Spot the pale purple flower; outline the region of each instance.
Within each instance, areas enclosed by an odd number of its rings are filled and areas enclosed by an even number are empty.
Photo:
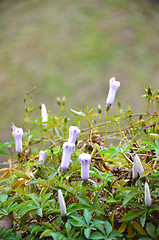
[[[48,115],[47,110],[45,104],[42,104],[41,107],[41,112],[42,122],[47,122],[48,120]],[[44,126],[47,124],[42,124]]]
[[[63,152],[61,165],[61,169],[63,170],[67,170],[69,166],[71,155],[72,154],[74,149],[75,149],[75,144],[73,143],[65,142],[63,145]]]
[[[149,207],[150,207],[152,203],[152,199],[151,198],[149,186],[147,182],[145,182],[145,205]]]
[[[137,178],[139,174],[140,177],[144,172],[144,169],[140,160],[140,159],[136,153],[134,160],[132,171],[132,176],[133,178]]]
[[[70,126],[69,131],[69,137],[68,142],[73,143],[75,143],[77,138],[80,134],[80,129],[76,126]]]
[[[21,153],[22,151],[22,143],[23,129],[22,128],[18,128],[15,126],[14,125],[12,129],[13,131],[13,136],[15,140],[16,151],[17,153]]]
[[[45,161],[47,154],[45,154],[45,151],[41,150],[39,153],[39,158],[38,165],[43,166],[45,163]]]
[[[79,160],[81,164],[81,176],[82,180],[87,181],[89,177],[89,172],[91,159],[91,155],[86,153],[83,153],[79,155]]]
[[[120,86],[120,82],[115,80],[117,79],[114,77],[112,77],[109,81],[109,90],[108,95],[106,101],[106,105],[111,106],[113,104],[115,97],[117,91]]]
[[[58,199],[60,204],[60,208],[61,216],[64,217],[66,216],[66,207],[63,195],[61,189],[59,189],[58,192]]]

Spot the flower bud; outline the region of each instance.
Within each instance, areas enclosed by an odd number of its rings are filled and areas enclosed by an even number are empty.
[[[66,98],[67,97],[63,96],[61,102],[64,107],[66,104]]]
[[[15,126],[14,125],[12,129],[13,131],[13,136],[15,140],[16,151],[17,153],[21,153],[22,151],[22,143],[23,129],[22,128],[18,128]]]
[[[41,107],[41,112],[42,122],[47,122],[48,120],[48,115],[47,110],[45,104],[42,104]],[[42,124],[44,126],[47,124]]]
[[[75,149],[75,145],[74,143],[66,142],[63,144],[63,152],[61,165],[61,169],[63,170],[67,170],[70,162],[71,154],[72,154],[74,149]]]
[[[110,79],[109,82],[109,90],[108,95],[106,101],[106,105],[111,106],[113,104],[115,97],[117,91],[120,86],[120,82],[115,80],[117,79],[114,77]]]
[[[98,106],[98,113],[101,114],[102,110],[100,103]]]
[[[64,217],[66,216],[66,207],[63,195],[61,189],[59,189],[58,192],[58,199],[60,204],[60,208],[61,216]]]
[[[61,100],[58,96],[57,98],[56,101],[57,99],[57,103],[60,107],[61,103]]]
[[[151,198],[149,186],[147,182],[145,182],[145,206],[146,206],[150,207],[152,203],[152,199]]]
[[[41,150],[39,153],[39,158],[38,165],[43,166],[45,163],[45,161],[47,154],[45,154],[45,151]]]
[[[74,143],[75,144],[77,138],[80,134],[80,129],[78,127],[74,126],[70,126],[69,131],[69,137],[68,142],[70,143]]]
[[[137,178],[139,174],[140,177],[144,172],[144,169],[140,160],[140,159],[136,153],[134,160],[134,162],[132,170],[132,174],[133,178]]]
[[[87,181],[89,177],[89,172],[91,159],[91,155],[86,153],[82,153],[84,154],[80,154],[79,159],[79,160],[81,164],[81,176],[82,180]]]

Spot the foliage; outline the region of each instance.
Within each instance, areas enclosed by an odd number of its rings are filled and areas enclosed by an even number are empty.
[[[131,111],[130,107],[126,110],[118,109],[118,113],[112,116],[107,116],[106,121],[101,123],[101,112],[95,113],[93,109],[89,110],[87,106],[84,111],[78,111],[71,109],[71,111],[76,117],[73,124],[77,124],[80,129],[81,121],[86,121],[89,128],[82,129],[81,133],[76,142],[74,151],[71,157],[71,163],[68,171],[61,171],[60,167],[62,156],[62,145],[68,138],[68,129],[71,124],[71,120],[63,116],[63,112],[64,104],[59,116],[49,115],[49,120],[42,125],[41,116],[36,119],[31,119],[31,112],[35,110],[26,105],[25,110],[23,145],[23,152],[17,155],[15,151],[14,141],[0,144],[0,153],[8,156],[9,167],[0,170],[1,174],[0,187],[0,216],[2,219],[13,212],[14,218],[12,229],[5,231],[5,227],[0,229],[0,239],[80,239],[144,239],[158,239],[159,235],[158,214],[159,208],[158,203],[159,161],[159,144],[158,109],[153,113],[148,112],[144,113],[136,114]],[[89,174],[89,179],[86,183],[81,180],[80,171],[79,154],[86,152],[92,155],[91,168]],[[139,156],[145,171],[141,176],[136,179],[132,179],[132,172],[133,158],[136,153]],[[61,189],[65,200],[67,211],[66,217],[61,217],[58,199],[58,189]],[[153,204],[149,207],[145,206],[144,199],[144,184],[146,180],[149,184]],[[38,165],[39,153],[41,149],[45,150],[47,157],[45,165],[42,166]],[[151,102],[158,104],[157,90],[152,93],[153,101],[148,97],[148,106]]]

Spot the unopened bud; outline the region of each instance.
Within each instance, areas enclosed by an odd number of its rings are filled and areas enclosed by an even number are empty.
[[[98,106],[98,113],[101,114],[102,110],[100,103]]]
[[[56,101],[57,99],[57,103],[60,107],[61,103],[61,100],[58,96],[57,98]]]
[[[64,96],[63,95],[62,100],[61,102],[64,107],[66,104],[66,97]]]

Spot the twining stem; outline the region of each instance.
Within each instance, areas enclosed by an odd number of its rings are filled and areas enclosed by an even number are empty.
[[[19,153],[17,154],[18,160],[18,169],[21,169],[21,153]]]
[[[147,114],[149,111],[149,106],[150,100],[148,98],[147,110]]]
[[[105,131],[104,146],[106,144],[106,140],[108,128],[108,122],[106,120],[107,120],[107,116],[108,110],[106,106],[105,117],[106,128]]]
[[[120,125],[120,123],[121,122],[117,121],[118,126],[121,137],[120,147],[121,145],[122,147],[122,133]]]
[[[83,180],[82,187],[83,185],[83,196],[86,197],[86,190],[87,180]]]

